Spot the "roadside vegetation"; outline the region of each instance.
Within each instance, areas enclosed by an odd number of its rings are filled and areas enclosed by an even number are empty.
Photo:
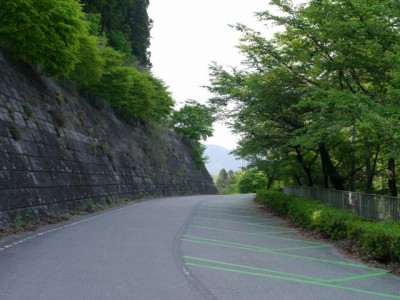
[[[197,166],[205,162],[204,149],[200,141],[212,135],[212,126],[213,118],[209,108],[190,100],[180,111],[174,111],[175,103],[167,86],[163,81],[152,74],[149,47],[152,22],[147,13],[150,0],[111,0],[107,1],[85,0],[3,0],[0,7],[0,48],[9,57],[36,66],[41,74],[52,77],[60,81],[67,79],[75,82],[81,95],[97,107],[110,106],[119,118],[132,125],[144,126],[156,123],[173,129],[184,137],[193,148],[193,158]],[[16,140],[19,136],[16,128],[9,128]]]
[[[151,21],[147,14],[148,0],[137,1],[129,0],[120,1],[68,0],[4,0],[0,9],[0,47],[9,55],[16,59],[38,66],[42,74],[57,78],[69,78],[77,83],[83,95],[96,98],[96,102],[106,101],[124,121],[133,124],[139,120],[160,120],[167,117],[172,110],[174,102],[164,82],[153,75],[149,69],[151,65],[147,48],[150,44]]]
[[[229,69],[214,63],[210,66],[211,82],[208,88],[213,95],[209,101],[215,108],[219,117],[231,125],[232,130],[241,137],[235,153],[266,174],[269,179],[292,184],[396,195],[400,155],[399,133],[400,115],[400,59],[400,7],[397,0],[311,0],[301,5],[294,5],[291,0],[271,0],[274,9],[257,13],[258,20],[267,26],[265,32],[272,26],[279,26],[280,30],[271,37],[240,24],[232,26],[242,33],[239,48],[244,56],[243,67]]]
[[[219,194],[254,193],[258,190],[267,187],[267,178],[263,172],[255,170],[245,170],[233,172],[232,170],[227,171],[223,168],[215,179],[215,184]]]
[[[206,162],[208,158],[205,154],[206,147],[200,142],[212,136],[213,132],[213,125],[214,119],[213,114],[213,110],[210,108],[193,100],[188,100],[183,107],[178,110],[173,112],[169,120],[169,126],[177,133],[182,136],[182,140],[188,143],[192,146],[192,157],[194,160],[196,166],[200,167]]]
[[[265,206],[271,209],[280,216],[287,217],[293,225],[301,227],[305,229],[314,231],[324,237],[334,240],[346,241],[349,247],[354,246],[358,249],[365,258],[376,260],[385,263],[400,263],[400,224],[391,221],[379,222],[364,220],[351,212],[332,208],[325,204],[316,201],[294,196],[289,196],[280,192],[263,190],[257,191],[256,202]]]

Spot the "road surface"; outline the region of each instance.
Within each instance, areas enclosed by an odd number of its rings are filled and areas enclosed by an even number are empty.
[[[91,215],[78,217],[68,222],[44,227],[37,231],[7,238],[0,241],[0,300],[38,299],[43,300],[72,299],[92,300],[108,299],[297,299],[400,299],[400,279],[384,270],[372,268],[344,257],[328,244],[305,239],[286,226],[284,220],[265,213],[252,201],[253,195],[236,195],[232,196],[201,196],[168,198],[146,201]]]

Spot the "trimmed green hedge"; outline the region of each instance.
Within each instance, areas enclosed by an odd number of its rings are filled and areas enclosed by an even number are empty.
[[[345,239],[353,240],[365,254],[380,261],[400,261],[400,224],[392,222],[376,222],[364,220],[355,214],[345,210],[335,209],[327,205],[317,201],[294,196],[289,196],[279,192],[263,190],[258,190],[255,201],[272,209],[277,213],[282,216],[288,217],[293,223],[307,229],[310,229],[323,234],[328,237],[336,240]]]

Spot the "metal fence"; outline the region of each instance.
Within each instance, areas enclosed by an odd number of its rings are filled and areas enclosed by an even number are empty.
[[[389,220],[400,221],[400,202],[399,198],[381,195],[360,193],[358,192],[343,191],[318,188],[303,187],[299,186],[284,186],[284,193],[287,194],[299,196],[320,201],[329,205],[332,207],[342,209],[346,209],[354,212],[366,219],[375,220]]]

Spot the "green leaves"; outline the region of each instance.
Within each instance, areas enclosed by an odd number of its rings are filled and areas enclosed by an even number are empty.
[[[82,7],[77,0],[3,0],[0,8],[0,46],[16,58],[31,64],[39,65],[41,72],[49,76],[56,76],[63,75],[76,81],[81,88],[93,94],[99,99],[109,102],[118,115],[128,122],[133,123],[137,120],[153,120],[160,121],[166,118],[172,110],[173,100],[164,83],[149,72],[140,70],[135,66],[137,62],[133,55],[133,48],[143,47],[142,60],[149,65],[146,49],[150,45],[144,40],[142,45],[134,45],[131,34],[130,27],[140,27],[139,32],[134,35],[145,32],[149,33],[150,25],[146,11],[148,4],[148,0],[83,1],[87,15],[82,11]],[[132,14],[139,19],[132,19]]]
[[[135,57],[135,61],[139,62],[142,67],[151,67],[150,56],[148,49],[150,45],[150,32],[152,25],[152,21],[149,17],[147,11],[149,4],[149,0],[80,0],[84,5],[85,12],[91,14],[97,14],[100,16],[99,23],[100,26],[97,34],[101,33],[109,38],[109,44],[117,50],[123,53]]]
[[[55,76],[62,74],[67,75],[73,70],[75,65],[78,61],[78,54],[81,38],[86,34],[87,30],[81,5],[75,0],[3,0],[0,10],[0,46],[11,53],[15,58],[23,60],[27,62],[40,65],[42,72],[48,75]]]
[[[97,36],[89,35],[84,35],[80,40],[80,46],[79,50],[77,54],[78,61],[75,65],[74,70],[71,75],[74,80],[84,88],[88,87],[99,82],[103,74],[104,70],[105,61],[103,57],[99,46],[100,40]]]
[[[247,171],[241,176],[237,184],[239,193],[253,193],[260,189],[266,188],[267,184],[267,179],[265,175],[261,172],[253,171]]]
[[[104,64],[101,76],[99,80],[87,85],[87,89],[100,98],[109,102],[118,115],[128,122],[133,123],[138,120],[154,120],[159,121],[167,117],[172,110],[173,101],[166,87],[161,80],[157,79],[150,72],[141,72],[136,68],[132,66],[126,66],[124,63],[125,56],[120,52],[110,47],[105,47],[101,52],[101,60]]]
[[[191,140],[196,141],[205,140],[212,135],[213,131],[212,127],[214,120],[211,109],[204,105],[196,102],[190,99],[179,111],[174,111],[171,117],[171,125],[175,132],[176,132]]]
[[[214,95],[209,101],[242,137],[236,152],[260,167],[260,160],[273,161],[276,156],[291,164],[294,158],[298,165],[292,168],[292,175],[286,181],[294,180],[300,185],[307,177],[307,184],[312,185],[315,180],[318,185],[330,186],[333,174],[328,174],[319,150],[326,149],[331,171],[340,177],[347,178],[350,187],[356,179],[360,187],[364,176],[370,179],[378,173],[377,162],[389,156],[394,157],[392,149],[397,149],[397,131],[390,128],[399,123],[399,65],[400,33],[398,29],[400,18],[400,7],[395,0],[378,1],[374,0],[311,0],[307,4],[296,6],[289,0],[270,1],[279,9],[281,13],[263,12],[256,14],[262,22],[280,26],[281,30],[269,39],[243,25],[235,26],[243,35],[239,48],[246,57],[242,64],[247,67],[246,71],[236,70],[228,71],[215,64],[211,66],[211,84],[209,89]]]

